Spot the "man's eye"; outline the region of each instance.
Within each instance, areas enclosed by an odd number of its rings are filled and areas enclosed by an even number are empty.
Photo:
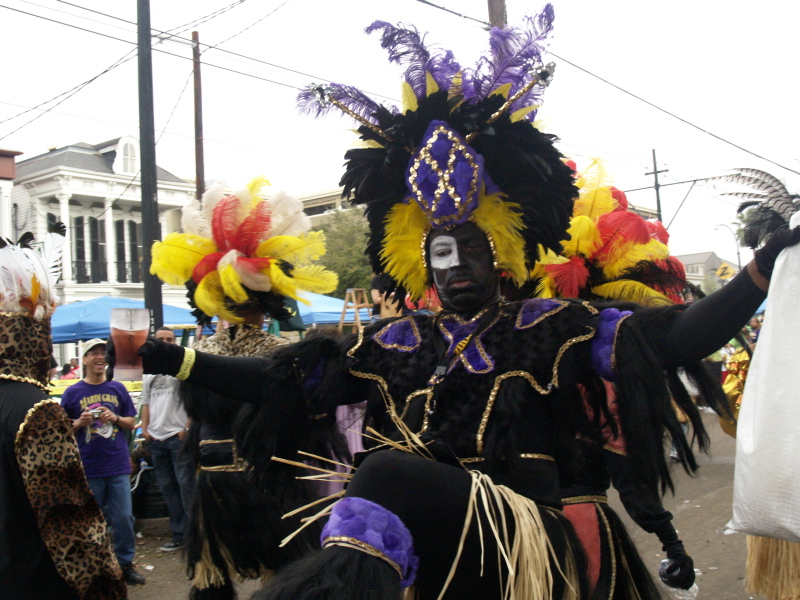
[[[444,248],[446,249],[439,249],[434,252],[435,257],[445,257],[450,255],[452,251],[448,248]]]

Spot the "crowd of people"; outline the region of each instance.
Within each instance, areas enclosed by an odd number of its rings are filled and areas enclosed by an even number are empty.
[[[58,403],[46,395],[53,368],[49,318],[54,310],[58,232],[50,234],[40,255],[28,240],[0,244],[0,264],[15,275],[3,280],[0,349],[0,598],[125,599],[127,586],[146,583],[133,564],[135,545],[127,433],[140,426],[167,506],[172,536],[161,551],[185,550],[191,599],[234,599],[237,578],[267,581],[254,598],[277,600],[460,598],[536,600],[657,600],[661,592],[606,497],[613,484],[634,522],[659,538],[666,556],[658,577],[669,588],[692,589],[694,564],[660,499],[673,485],[668,454],[690,471],[697,470],[692,439],[704,450],[708,440],[696,403],[697,399],[729,419],[733,416],[721,385],[702,362],[749,324],[747,344],[757,342],[761,321],[749,321],[766,296],[778,255],[800,241],[800,228],[776,227],[764,240],[753,261],[722,289],[696,302],[684,303],[685,274],[668,252],[666,228],[630,212],[623,193],[569,164],[533,121],[553,68],[540,61],[544,40],[552,25],[552,6],[521,28],[491,31],[490,50],[474,70],[460,66],[450,52],[427,45],[416,29],[376,21],[367,31],[379,34],[391,60],[405,66],[403,111],[385,108],[348,85],[313,86],[299,95],[300,108],[319,115],[336,107],[357,120],[362,145],[346,153],[343,193],[366,210],[374,308],[372,322],[353,335],[317,334],[295,343],[264,331],[265,318],[288,319],[284,300],[336,288],[337,276],[316,263],[325,250],[324,234],[313,231],[299,201],[281,192],[266,195],[264,177],[231,194],[215,185],[183,209],[182,229],[152,248],[152,271],[168,284],[185,285],[201,326],[215,316],[230,325],[191,347],[177,345],[173,331],[162,327],[140,348],[145,374],[140,410],[113,373],[113,349],[101,338],[83,343],[81,361],[64,367],[62,378],[75,378]]]

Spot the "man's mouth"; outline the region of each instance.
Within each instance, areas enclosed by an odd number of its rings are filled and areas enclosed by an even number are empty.
[[[464,277],[456,277],[451,280],[448,284],[448,288],[456,290],[463,289],[473,286],[475,283],[473,279]]]

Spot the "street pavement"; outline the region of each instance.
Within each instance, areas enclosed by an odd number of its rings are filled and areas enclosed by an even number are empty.
[[[669,495],[664,499],[664,506],[673,513],[675,526],[698,571],[697,582],[699,589],[698,600],[744,600],[754,598],[745,593],[744,580],[746,553],[746,541],[744,535],[724,535],[723,530],[731,515],[735,441],[720,430],[715,415],[704,415],[704,420],[711,437],[711,454],[699,456],[700,469],[696,477],[690,477],[677,467],[673,472],[676,488],[675,496]],[[138,569],[147,579],[147,585],[130,589],[130,600],[182,600],[188,597],[189,586],[180,552],[162,553],[156,549],[169,540],[166,519],[146,527],[142,538],[137,540],[136,564]],[[641,530],[627,517],[612,489],[609,502],[623,518],[645,562],[656,578],[659,563],[664,557],[656,537]],[[237,586],[240,598],[245,599],[261,586],[256,582],[247,582]]]

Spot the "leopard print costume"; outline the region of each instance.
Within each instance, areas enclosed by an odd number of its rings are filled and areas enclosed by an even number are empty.
[[[278,346],[288,343],[290,340],[264,332],[260,327],[245,324],[237,326],[235,330],[233,328],[219,332],[209,337],[202,339],[195,343],[194,349],[213,354],[225,356],[254,357],[261,357]]]
[[[48,392],[50,361],[52,353],[51,324],[49,319],[38,320],[23,312],[16,313],[0,312],[0,378],[31,383]]]
[[[37,516],[40,532],[59,574],[77,592],[82,600],[113,600],[127,598],[127,590],[122,578],[122,573],[114,553],[110,535],[101,511],[87,483],[70,421],[57,401],[46,399],[33,406],[20,426],[15,442],[15,452],[29,500]]]

